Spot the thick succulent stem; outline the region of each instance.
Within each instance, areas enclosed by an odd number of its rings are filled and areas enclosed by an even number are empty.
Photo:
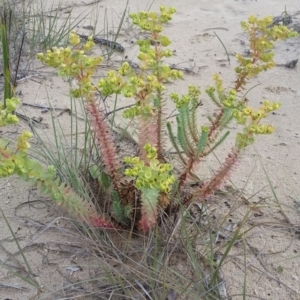
[[[60,182],[56,175],[55,169],[52,165],[45,169],[40,163],[33,159],[30,159],[25,151],[17,150],[14,154],[10,154],[10,152],[1,149],[0,156],[0,162],[5,162],[0,165],[0,176],[2,177],[12,175],[16,175],[24,180],[29,182],[36,186],[42,194],[49,197],[59,206],[64,208],[69,213],[73,215],[77,218],[88,223],[93,226],[104,228],[116,228],[113,223],[105,220],[102,216],[97,213],[96,209],[92,203],[84,199],[73,190],[69,185]]]
[[[148,161],[147,154],[144,148],[144,146],[148,143],[152,146],[156,148],[158,144],[158,143],[157,137],[158,125],[155,118],[146,116],[141,116],[139,119],[139,138],[138,140],[140,152],[140,157],[143,161],[147,162]]]
[[[36,182],[37,187],[45,194],[49,194],[56,204],[65,209],[68,213],[72,214],[79,219],[86,222],[91,225],[100,228],[117,228],[114,224],[106,220],[101,216],[97,212],[93,204],[80,197],[71,187],[64,184],[60,184],[52,181],[40,180],[38,179]]]
[[[163,114],[163,102],[162,96],[160,91],[158,94],[158,99],[159,103],[158,103],[156,119],[157,129],[157,145],[156,147],[157,149],[158,158],[161,162],[163,159],[163,153],[164,149],[163,144],[163,127],[164,123]]]
[[[196,196],[199,201],[201,201],[207,198],[212,195],[214,191],[220,189],[230,176],[232,172],[238,161],[239,149],[237,148],[233,148],[231,152],[228,155],[223,164],[213,177],[204,183],[198,191],[196,192]]]
[[[110,127],[108,122],[104,114],[97,105],[95,100],[91,100],[85,104],[88,116],[92,129],[94,135],[95,141],[99,149],[106,173],[112,178],[115,188],[119,187],[118,186],[119,180],[119,174],[120,164],[117,153],[116,146],[113,140],[113,134]]]

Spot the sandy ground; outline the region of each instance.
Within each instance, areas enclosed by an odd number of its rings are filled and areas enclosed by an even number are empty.
[[[299,64],[294,69],[283,66],[291,60],[300,58],[300,37],[277,44],[275,60],[278,65],[270,71],[252,80],[248,87],[260,84],[249,92],[248,97],[253,106],[258,106],[263,99],[281,101],[283,107],[269,118],[276,127],[276,132],[270,136],[259,138],[254,147],[250,147],[243,156],[238,169],[232,179],[237,188],[244,190],[250,202],[261,201],[261,215],[251,215],[247,226],[256,225],[247,239],[246,267],[241,245],[233,248],[228,261],[222,270],[228,294],[233,299],[241,299],[245,270],[247,275],[247,299],[300,299],[300,262],[299,258],[300,246],[299,234],[300,218],[300,189],[299,185],[300,163],[299,147],[300,143],[300,79]],[[147,9],[156,10],[161,4],[174,6],[178,11],[166,29],[166,33],[173,42],[171,46],[175,54],[169,61],[187,70],[184,80],[176,82],[172,89],[184,93],[188,84],[198,85],[203,90],[212,82],[212,73],[219,73],[227,86],[232,85],[234,79],[235,53],[244,53],[247,49],[247,40],[240,27],[240,22],[252,14],[262,17],[268,15],[278,16],[286,9],[293,18],[293,24],[300,24],[300,4],[298,0],[242,0],[225,0],[143,1],[129,0],[129,11],[134,12]],[[1,206],[22,246],[26,246],[25,254],[39,283],[45,288],[41,295],[31,286],[12,276],[8,276],[7,270],[0,268],[0,299],[69,299],[65,290],[59,294],[46,294],[63,288],[68,282],[80,277],[89,276],[84,267],[74,273],[69,267],[74,265],[74,258],[68,254],[73,252],[68,248],[77,246],[73,238],[68,238],[68,232],[58,230],[61,215],[51,205],[38,203],[27,206],[20,205],[26,201],[40,199],[34,191],[30,190],[16,179],[0,180]],[[18,86],[21,102],[43,105],[48,105],[48,98],[53,106],[65,108],[70,106],[67,94],[67,85],[61,80],[55,77],[55,73],[36,62],[34,67],[39,69],[39,76],[21,81]],[[93,25],[98,15],[97,31],[101,31],[104,25],[104,12],[106,11],[111,30],[115,32],[125,5],[125,1],[113,0],[104,0],[90,6],[88,1],[73,1],[65,0],[60,15],[61,19],[72,3],[76,4],[72,13],[74,17],[82,12],[89,13],[83,22],[78,26],[78,32],[89,33],[82,26]],[[7,261],[20,271],[22,259],[12,238],[7,226],[1,216],[0,221],[0,258]],[[126,22],[118,41],[125,47],[125,54],[116,53],[111,60],[116,62],[126,58],[134,61],[137,50],[134,44],[139,35],[138,31]],[[43,117],[43,123],[51,124],[49,115],[43,114],[40,110],[23,106],[24,111],[28,116]],[[265,169],[275,189],[277,197],[287,217],[283,216],[278,207],[268,183],[264,170]],[[221,215],[230,212],[229,206],[234,207],[235,203],[234,198],[230,205],[220,197],[218,207]],[[85,255],[79,255],[75,264],[92,265],[92,261],[87,262]],[[207,99],[204,95],[201,113],[212,110],[210,104],[206,104]],[[214,33],[218,35],[224,44],[230,56],[230,66],[222,46]],[[243,217],[241,212],[232,213],[232,221],[238,223]],[[213,158],[206,161],[206,167],[217,164]],[[65,114],[60,118],[69,125],[69,116]],[[2,284],[16,285],[19,289],[2,286]],[[21,121],[18,131],[27,126]],[[22,223],[26,220],[30,220],[32,226]],[[82,296],[76,299],[98,299]],[[50,227],[42,226],[53,220]],[[98,49],[99,53],[106,50]]]

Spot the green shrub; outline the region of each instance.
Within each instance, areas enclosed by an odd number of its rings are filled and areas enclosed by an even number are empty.
[[[271,134],[274,130],[273,126],[262,122],[270,113],[280,107],[280,103],[265,100],[259,109],[251,109],[242,93],[249,79],[275,66],[272,49],[275,41],[296,36],[296,33],[281,25],[272,26],[272,17],[260,19],[252,16],[246,21],[242,22],[242,28],[249,35],[250,45],[250,57],[237,56],[238,66],[235,70],[236,80],[232,87],[225,89],[221,78],[217,75],[213,75],[214,85],[209,87],[205,91],[211,101],[217,106],[218,112],[209,117],[209,125],[198,125],[196,114],[201,94],[199,88],[189,85],[187,94],[167,93],[164,83],[183,78],[183,72],[171,69],[164,61],[173,54],[169,47],[171,43],[168,37],[162,34],[164,24],[171,20],[176,9],[161,6],[160,12],[142,12],[129,15],[134,24],[151,35],[149,39],[137,41],[140,51],[138,58],[140,62],[138,72],[125,61],[116,71],[112,70],[97,82],[91,80],[102,59],[88,54],[95,44],[91,36],[83,45],[78,35],[74,32],[70,32],[70,46],[65,48],[53,48],[45,53],[38,54],[38,58],[47,65],[57,69],[60,76],[76,83],[76,88],[71,88],[70,95],[83,101],[95,143],[98,148],[101,158],[99,166],[93,169],[94,177],[107,177],[112,190],[107,212],[111,219],[107,220],[96,212],[95,206],[76,194],[76,187],[71,187],[59,180],[53,167],[43,168],[37,161],[30,159],[27,153],[29,134],[25,132],[20,138],[16,149],[10,150],[3,144],[0,149],[0,176],[16,174],[38,186],[44,194],[49,196],[56,202],[94,226],[116,228],[137,228],[144,232],[155,226],[160,212],[170,208],[171,213],[175,213],[181,205],[187,205],[194,201],[201,202],[222,186],[229,177],[239,159],[240,153],[248,146],[254,142],[257,135]],[[135,105],[123,111],[123,118],[136,120],[138,136],[138,156],[128,157],[121,161],[117,153],[117,145],[113,138],[113,132],[99,100],[99,91],[102,96],[120,95],[134,99]],[[229,133],[225,129],[230,122],[235,122],[240,125],[241,130],[236,134],[236,141],[222,165],[212,176],[190,192],[186,192],[188,180],[200,166],[205,157],[209,155],[225,140]],[[168,136],[182,165],[180,174],[175,174],[173,164],[167,160],[165,147]],[[165,103],[171,99],[177,107],[177,120],[176,133],[165,117]],[[8,106],[1,114],[8,120]],[[123,163],[127,165],[124,172]]]

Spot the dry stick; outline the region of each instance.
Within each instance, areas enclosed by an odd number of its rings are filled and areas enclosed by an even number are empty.
[[[106,117],[107,117],[111,114],[116,112],[122,110],[135,106],[135,104],[133,104],[131,105],[123,106],[123,107],[115,109],[111,111],[105,113]]]
[[[26,103],[22,102],[22,106],[25,105],[23,106],[28,106],[42,109],[55,110],[64,110],[67,108],[57,108],[46,106],[35,104]]]
[[[223,30],[228,31],[230,30],[224,27],[215,27],[213,28],[208,28],[203,30],[203,31],[218,30]]]
[[[178,67],[179,64],[182,64],[188,62],[186,61],[187,62],[182,62],[175,64],[168,64],[168,65],[171,70],[177,70],[190,74],[195,74],[197,73],[193,71],[193,67],[189,68],[190,67]],[[130,67],[134,69],[139,69],[139,64],[136,63],[131,61],[132,60],[124,60],[129,63]]]
[[[265,272],[263,271],[251,264],[250,265],[259,271],[266,274],[269,277],[273,279],[279,283],[283,284],[285,287],[289,289],[295,293],[297,292],[295,291],[291,288],[285,284],[273,275],[272,275],[268,273],[267,272],[270,272],[263,263],[263,262],[260,257],[262,253],[262,251],[259,251],[255,248],[245,239],[245,241],[250,249],[251,249],[255,256],[258,260],[260,264],[265,270],[266,272]]]
[[[142,290],[148,297],[148,298],[152,300],[153,299],[141,283],[137,280],[135,280],[135,282]]]
[[[71,114],[71,110],[68,108],[54,108],[52,107],[39,105],[26,103],[22,103],[22,105],[38,108],[45,110],[61,110],[61,112],[56,116],[59,117],[64,113],[67,112],[70,114]],[[27,121],[29,121],[31,120],[37,123],[41,123],[37,121],[24,115],[22,115],[18,113],[17,115],[21,118]],[[76,116],[78,115],[72,114],[77,118],[83,120],[84,120],[83,118]]]
[[[58,117],[62,115],[63,113],[67,112],[71,113],[70,109],[66,108],[57,108],[46,106],[34,104],[26,103],[22,103],[22,105],[41,109],[50,110],[61,110],[61,112],[56,116]],[[136,104],[131,104],[133,105],[129,105],[110,111],[105,113],[106,118],[107,117],[111,114],[115,112],[129,108],[134,106]],[[22,114],[16,113],[18,117],[19,117],[25,120],[26,121],[32,121],[35,123],[41,124],[39,122]],[[84,119],[77,116],[74,117],[76,117],[79,119],[85,120]],[[84,133],[83,131],[82,134]],[[133,141],[135,142],[134,139]]]
[[[21,43],[19,50],[18,59],[17,63],[14,77],[12,85],[14,86],[12,87],[16,87],[18,71],[19,70],[20,62],[22,54],[22,51],[24,43],[26,33],[23,32],[22,34],[22,38]]]
[[[285,223],[281,224],[274,222],[267,222],[251,221],[251,225],[256,226],[271,226],[275,228],[281,228],[285,227],[287,229],[300,229],[300,224],[291,223]]]
[[[254,247],[245,239],[244,240],[254,255],[257,260],[258,260],[260,264],[265,270],[265,271],[270,272],[264,264],[264,263],[261,257],[262,253],[262,250],[258,250]]]
[[[234,299],[234,297],[238,297],[241,296],[242,298],[243,294],[231,294],[231,295],[227,297],[224,299],[222,300],[227,300]],[[265,298],[263,298],[260,296],[253,295],[251,294],[247,294],[248,297],[255,298],[259,300],[269,300]]]
[[[41,121],[37,120],[36,120],[33,118],[31,118],[23,114],[16,112],[15,113],[15,114],[17,117],[22,119],[28,122],[29,123],[33,122],[31,123],[35,125],[39,124],[47,126],[46,124],[42,124]]]
[[[267,272],[262,270],[255,266],[251,263],[250,263],[246,265],[248,266],[247,267],[251,266],[251,267],[264,274],[271,279],[275,280],[277,283],[281,284],[294,293],[297,294],[297,292],[284,283],[280,280]],[[232,261],[238,268],[242,269],[242,268],[236,260],[239,258],[235,257],[234,258]],[[260,297],[259,299],[261,299]]]
[[[18,83],[25,80],[32,78],[32,77],[41,76],[40,73],[35,73],[37,74],[33,74],[31,75],[25,76],[19,79],[17,79],[17,83]],[[40,83],[41,82],[35,81],[37,80],[32,80],[32,81]]]
[[[275,191],[271,181],[265,168],[260,157],[259,156],[260,163],[266,177],[272,193],[274,197],[275,202],[277,205],[280,211],[280,212],[285,219],[287,223],[292,224],[294,223],[291,220],[287,215],[282,207],[282,206],[277,197],[277,195]]]
[[[277,283],[281,284],[287,288],[289,290],[295,294],[299,294],[297,292],[286,284],[284,283],[280,280],[274,276],[270,274],[267,272],[266,272],[251,264],[251,267],[264,274],[271,279],[275,280]]]
[[[48,11],[47,13],[51,12],[55,12],[64,10],[72,8],[74,8],[74,5],[68,5],[64,7],[60,7],[60,5],[58,8]],[[96,0],[88,3],[84,3],[80,5],[81,4],[76,5],[76,7],[87,6],[88,6],[99,3],[100,2],[102,1],[100,0]]]
[[[30,290],[26,288],[18,285],[8,284],[0,283],[0,288],[13,288],[19,290],[25,291],[29,291]]]
[[[40,226],[39,231],[39,232],[34,235],[30,240],[30,241],[26,246],[33,244],[36,239],[37,239],[45,232],[49,229],[53,228],[57,228],[57,226],[52,226],[57,222],[59,221],[57,220],[63,219],[65,218],[59,217],[58,217],[56,218],[49,223],[45,224]]]

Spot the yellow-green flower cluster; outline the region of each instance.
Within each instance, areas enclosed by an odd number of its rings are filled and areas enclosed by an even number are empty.
[[[151,160],[152,159],[156,159],[157,157],[157,152],[156,148],[152,146],[148,143],[144,146],[144,150],[145,150],[147,154],[147,158]]]
[[[103,96],[106,96],[114,94],[112,93],[120,94],[122,90],[126,84],[123,79],[121,75],[117,72],[113,70],[109,71],[106,77],[101,79],[98,83],[97,85],[101,92]],[[133,91],[132,94],[126,96],[130,97],[133,96]]]
[[[80,44],[80,37],[73,31],[71,31],[69,35],[69,41],[72,46],[76,46]]]
[[[193,100],[197,100],[200,94],[201,94],[200,89],[194,86],[189,86],[187,95],[182,95],[181,97],[176,93],[171,93],[170,96],[177,108],[181,108],[182,106],[187,105]]]
[[[212,76],[215,83],[215,85],[213,86],[209,86],[205,91],[206,93],[209,97],[218,107],[222,108],[226,107],[230,108],[234,108],[238,106],[240,104],[237,102],[236,95],[236,89],[232,89],[230,90],[228,95],[227,95],[223,85],[223,81],[222,80],[218,74],[215,74]]]
[[[10,149],[3,148],[3,144],[2,146],[0,142],[0,177],[5,177],[13,174],[17,172],[19,174],[28,172],[28,168],[30,167],[26,162],[27,155],[26,152],[30,145],[28,141],[32,136],[31,132],[25,131],[18,137],[17,148],[13,153]]]
[[[153,75],[149,75],[144,79],[146,79],[146,83],[145,86],[148,91],[163,91],[165,88],[163,84],[158,80],[157,76]],[[163,77],[163,74],[160,75]]]
[[[168,58],[172,56],[173,52],[169,49],[153,49],[149,47],[149,49],[144,48],[140,48],[140,52],[137,58],[141,61],[140,65],[140,69],[145,70],[154,69],[152,68],[157,68],[157,61],[162,59],[164,57]],[[178,70],[173,70],[171,71],[177,71],[172,73],[177,74],[178,74]]]
[[[100,80],[98,84],[98,88],[105,97],[112,94],[122,94],[128,98],[136,96],[139,90],[147,91],[148,96],[153,92],[163,91],[165,88],[162,82],[162,79],[158,80],[158,77],[154,74],[142,74],[138,75],[132,72],[132,70],[127,61],[118,69],[118,72],[113,71],[109,71],[106,77]],[[182,77],[182,72],[175,70],[171,70],[167,65],[158,67],[160,74],[160,78],[170,78],[174,79]],[[127,80],[123,79],[126,75]]]
[[[210,87],[206,88],[205,92],[210,96],[213,96],[216,90],[214,86],[208,86]]]
[[[274,41],[279,40],[288,39],[286,38],[296,37],[298,33],[282,25],[272,25],[273,19],[272,17],[268,17],[260,19],[254,16],[250,16],[246,21],[241,22],[241,25],[244,31],[247,31],[250,37],[250,57],[244,57],[239,54],[236,56],[239,63],[239,66],[235,69],[236,73],[245,78],[249,78],[254,76],[275,66],[275,64],[273,60],[274,54],[271,50],[273,49],[274,45]],[[243,86],[245,84],[245,80],[243,78],[242,82]]]
[[[70,91],[70,95],[74,98],[86,97],[86,99],[89,99],[91,97],[88,95],[93,95],[94,91],[96,90],[93,84],[88,80],[81,80],[79,83],[79,87],[77,88],[72,88]]]
[[[275,66],[275,62],[273,61],[274,53],[272,52],[267,52],[260,55],[259,54],[259,60],[263,63],[261,64],[255,64],[258,59],[258,58],[254,58],[257,60],[255,62],[251,59],[243,57],[241,54],[237,54],[236,57],[239,64],[239,66],[235,68],[235,72],[238,74],[245,75],[246,73],[247,78],[250,78],[257,75],[263,71],[265,71],[274,67]]]
[[[15,170],[15,166],[14,162],[10,159],[5,159],[4,161],[0,161],[0,177],[6,177],[13,174]]]
[[[259,31],[270,37],[275,41],[279,39],[285,39],[297,36],[297,32],[291,30],[285,26],[280,24],[276,25],[273,25],[273,18],[272,16],[268,16],[264,18],[260,19],[259,19],[255,16],[251,15],[248,19],[249,20],[243,21],[241,22],[241,26],[244,31],[249,31],[254,32]],[[263,39],[266,43],[268,42]]]
[[[32,133],[28,131],[23,131],[21,135],[18,138],[17,149],[22,151],[26,151],[29,147],[30,149],[30,145],[28,141],[32,136]]]
[[[125,76],[129,74],[132,71],[130,66],[128,62],[124,62],[118,70],[118,72],[121,76]]]
[[[146,12],[134,13],[130,14],[130,18],[131,18],[134,24],[138,26],[144,30],[148,31],[151,35],[148,39],[136,41],[141,51],[140,52],[137,58],[141,61],[140,66],[141,70],[157,69],[162,66],[158,62],[164,57],[168,58],[172,56],[173,52],[169,49],[165,49],[165,47],[168,47],[171,43],[170,39],[166,36],[160,34],[163,29],[163,25],[172,19],[172,15],[176,12],[174,8],[167,8],[164,6],[160,6],[160,13],[152,12]],[[172,73],[166,69],[165,72],[160,72],[165,74],[164,80],[170,77],[181,77],[177,71]]]
[[[86,52],[90,50],[94,47],[94,43],[92,37],[89,37],[86,42],[82,45],[80,45],[80,37],[76,33],[72,31],[69,36],[69,41],[73,48],[69,47],[64,48],[62,47],[54,47],[50,50],[47,50],[45,54],[41,53],[37,55],[38,59],[39,59],[47,65],[58,69],[58,74],[63,77],[67,77],[71,78],[76,79],[80,88],[71,90],[71,95],[74,97],[79,97],[86,96],[90,93],[94,92],[95,88],[91,82],[91,77],[94,73],[97,66],[102,62],[103,58],[99,56],[94,57],[86,55]]]
[[[259,134],[270,134],[274,132],[274,126],[273,126],[269,124],[250,124],[247,129],[250,133]]]
[[[78,46],[81,42],[80,37],[75,31],[71,31],[69,35],[69,43],[73,46]],[[95,45],[92,35],[87,38],[87,40],[80,48],[86,52],[91,50]]]
[[[188,86],[188,94],[192,97],[196,98],[200,96],[201,92],[199,88],[195,86]]]
[[[156,149],[149,144],[147,144],[143,147],[147,154],[147,158],[149,159],[149,164],[147,164],[138,157],[126,157],[124,160],[126,164],[132,165],[132,167],[125,170],[125,175],[127,176],[136,177],[135,185],[137,189],[148,188],[158,190],[162,192],[166,193],[170,192],[172,184],[174,183],[175,179],[171,172],[173,168],[171,164],[165,163],[160,163],[157,157],[157,153]]]
[[[13,113],[16,109],[20,102],[18,98],[13,97],[9,99],[6,99],[5,102],[5,109],[4,107],[4,103],[0,102],[0,127],[5,126],[11,124],[17,124],[19,120],[17,116]]]
[[[142,116],[141,115],[150,117],[153,113],[153,107],[152,109],[150,105],[143,106],[136,105],[128,109],[124,110],[123,114],[121,115],[126,119],[131,119],[138,116]]]
[[[141,77],[134,75],[130,77],[129,78],[129,82],[133,85],[140,88],[145,86],[145,82]],[[149,77],[147,76],[148,81],[149,81]],[[151,76],[150,74],[149,76]]]
[[[95,57],[85,56],[85,50],[81,49],[77,49],[73,50],[69,47],[64,48],[62,47],[54,47],[50,50],[47,50],[45,54],[39,53],[36,57],[49,66],[59,69],[59,75],[63,77],[69,77],[76,78],[83,75],[82,70],[85,74],[85,76],[89,75],[90,76],[94,73],[95,69],[103,60],[101,56]]]
[[[214,74],[213,77],[214,82],[215,80],[215,86],[218,93],[223,93],[224,91],[223,82],[219,75],[218,74]]]
[[[262,106],[257,110],[255,110],[250,107],[245,107],[241,110],[235,109],[233,115],[239,124],[246,124],[245,130],[241,133],[237,134],[236,143],[240,149],[245,147],[254,142],[254,134],[270,134],[274,132],[274,127],[269,124],[259,124],[260,121],[268,116],[269,113],[278,109],[282,105],[278,102],[273,102],[272,104],[269,100],[265,100]]]
[[[249,107],[245,107],[241,109],[235,109],[233,112],[233,116],[237,121],[238,124],[246,124],[247,120],[251,120],[251,123],[257,123],[262,119],[267,117],[269,113],[276,110],[281,106],[281,102],[275,102],[271,103],[269,100],[265,100],[262,106],[257,110],[252,109],[254,108]]]
[[[101,79],[99,86],[100,90],[104,95],[108,93],[122,93],[126,97],[136,97],[136,104],[134,107],[127,109],[123,112],[123,117],[128,118],[132,118],[139,115],[144,115],[150,116],[155,109],[155,105],[151,102],[155,97],[155,93],[161,93],[165,88],[162,81],[169,78],[174,79],[180,78],[182,76],[182,72],[176,70],[172,70],[167,66],[159,66],[158,69],[160,80],[154,73],[147,75],[137,75],[129,76],[127,82],[122,82],[122,84],[117,81],[117,85],[111,85],[111,82],[106,79]]]
[[[99,81],[97,85],[103,96],[115,94],[121,94],[127,98],[135,98],[136,102],[134,107],[124,110],[123,115],[124,118],[133,118],[141,115],[151,117],[159,104],[154,103],[153,99],[159,99],[156,101],[161,101],[161,96],[157,97],[158,94],[161,95],[165,88],[163,83],[167,81],[182,78],[183,74],[180,70],[171,70],[167,64],[163,64],[162,58],[172,56],[173,52],[165,47],[169,46],[171,42],[168,37],[160,34],[163,29],[162,25],[170,20],[173,13],[175,13],[175,9],[161,6],[160,13],[150,12],[142,12],[130,15],[134,24],[147,31],[152,35],[147,39],[140,40],[136,43],[140,47],[140,52],[138,56],[140,63],[139,68],[143,71],[138,73],[131,68],[128,62],[123,63],[116,73],[116,71],[109,71],[107,76]]]
[[[175,8],[171,7],[167,9],[163,4],[161,7],[160,5],[160,13],[143,11],[138,13],[132,13],[129,15],[132,20],[133,24],[137,25],[138,26],[142,29],[153,33],[160,33],[163,29],[162,24],[166,23],[172,19],[172,15],[176,12]]]
[[[230,89],[228,96],[222,101],[222,104],[226,107],[234,108],[239,104],[237,103],[236,90],[234,89]]]

